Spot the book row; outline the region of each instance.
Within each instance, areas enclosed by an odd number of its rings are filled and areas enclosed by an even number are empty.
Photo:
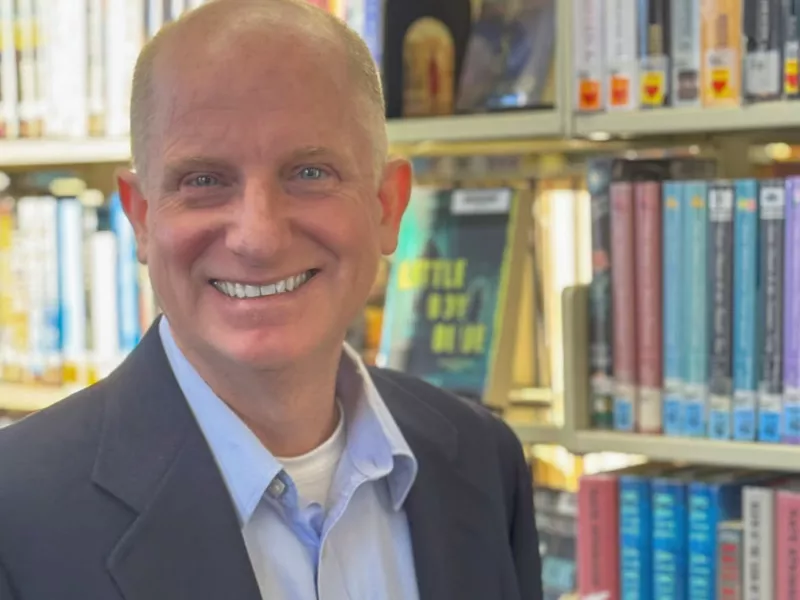
[[[800,592],[796,559],[800,548],[797,524],[800,513],[800,478],[782,473],[760,473],[704,467],[684,467],[647,463],[608,473],[582,476],[578,490],[577,539],[579,598],[635,599],[715,600],[719,598],[746,598],[778,600],[795,600]]]
[[[47,194],[12,196],[0,194],[0,380],[17,383],[80,386],[95,382],[108,374],[135,345],[158,312],[146,272],[136,261],[133,232],[122,211],[118,194],[114,193],[107,201],[99,195],[99,202],[86,203],[91,194],[82,191],[82,183],[72,179],[52,180]]]
[[[770,100],[797,99],[800,95],[798,64],[800,45],[800,3],[796,0],[659,0],[632,2],[628,0],[576,0],[573,37],[575,90],[574,107],[578,112],[621,111],[645,108],[697,106],[720,107]]]
[[[414,117],[550,106],[554,103],[555,1],[498,2],[483,10],[480,0],[309,0],[341,18],[364,39],[381,72],[386,93],[387,117]],[[164,26],[207,0],[0,0],[0,138],[81,137],[94,136],[117,137],[129,135],[130,82],[139,49]]]
[[[673,179],[649,164],[596,162],[591,181],[593,225],[593,278],[591,286],[591,354],[594,427],[631,432],[795,444],[800,443],[800,333],[797,324],[800,308],[800,178],[772,179]]]

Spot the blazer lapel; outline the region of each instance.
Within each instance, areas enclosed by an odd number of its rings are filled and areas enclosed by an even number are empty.
[[[260,600],[260,595],[233,506],[212,454],[175,380],[162,347],[156,324],[118,370],[102,383],[108,397],[102,439],[93,475],[95,483],[128,505],[137,515],[108,558],[107,567],[126,600],[175,600],[195,598],[233,598],[244,600]]]
[[[375,369],[371,373],[379,391],[415,455],[419,466],[417,477],[404,506],[410,528],[420,600],[483,600],[498,597],[499,578],[494,575],[493,558],[490,550],[494,543],[491,534],[493,525],[487,522],[494,513],[491,497],[474,475],[467,458],[460,453],[457,432],[451,423],[429,405]]]

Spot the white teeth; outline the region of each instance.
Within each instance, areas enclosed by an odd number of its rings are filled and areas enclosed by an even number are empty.
[[[310,279],[309,273],[306,272],[275,283],[259,286],[238,283],[225,281],[214,281],[213,284],[219,291],[228,296],[234,298],[241,299],[262,297],[291,292],[298,289]]]

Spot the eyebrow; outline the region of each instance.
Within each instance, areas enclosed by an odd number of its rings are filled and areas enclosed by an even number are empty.
[[[189,171],[200,170],[229,170],[234,166],[228,161],[212,157],[196,156],[190,156],[171,161],[166,161],[164,168],[164,179],[169,180],[179,176]]]

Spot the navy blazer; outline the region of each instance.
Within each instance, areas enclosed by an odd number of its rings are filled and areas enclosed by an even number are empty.
[[[233,505],[213,456],[170,369],[155,326],[118,369],[106,379],[0,432],[0,600],[261,600]],[[507,425],[483,408],[461,400],[410,376],[376,369],[371,372],[377,387],[419,461],[419,472],[406,504],[421,600],[541,600],[541,570],[530,477],[519,442]]]

